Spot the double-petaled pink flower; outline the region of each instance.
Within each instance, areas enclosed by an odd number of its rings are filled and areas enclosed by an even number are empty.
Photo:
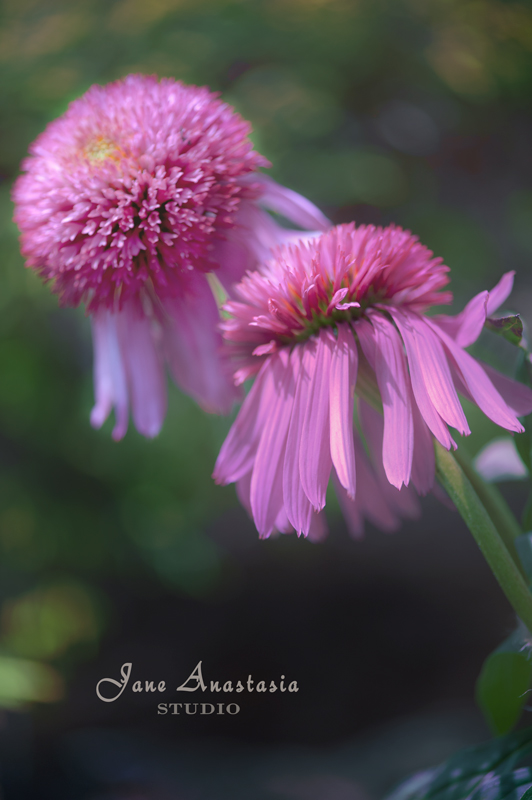
[[[429,307],[451,302],[451,292],[441,290],[448,284],[447,267],[407,231],[394,227],[342,225],[311,241],[279,247],[265,267],[245,276],[225,309],[229,316],[222,326],[236,362],[236,384],[256,375],[255,381],[218,456],[214,476],[218,483],[236,482],[240,498],[250,510],[261,536],[292,528],[306,535],[318,527],[331,472],[352,533],[360,534],[364,516],[391,530],[401,515],[416,513],[416,498],[409,487],[411,483],[421,495],[433,488],[435,475],[433,437],[448,449],[456,446],[448,426],[467,436],[470,432],[457,392],[476,404],[493,421],[510,431],[523,431],[517,416],[532,411],[532,391],[475,360],[464,348],[476,341],[487,319],[507,298],[513,285],[513,273],[507,273],[493,291],[479,293],[458,316],[425,316]]]
[[[126,433],[130,404],[138,431],[150,437],[158,433],[166,411],[165,360],[179,386],[208,410],[228,411],[236,392],[219,351],[218,309],[206,275],[213,270],[227,288],[266,257],[272,245],[289,239],[293,233],[280,227],[263,208],[276,210],[302,228],[324,230],[330,226],[324,216],[309,202],[256,171],[269,163],[252,149],[249,124],[205,88],[186,86],[174,80],[134,75],[103,87],[95,86],[70,105],[65,115],[50,124],[32,146],[14,190],[15,219],[21,231],[22,251],[29,265],[50,282],[65,305],[85,303],[92,317],[95,358],[95,404],[90,421],[99,428],[114,407],[117,421],[112,435],[118,440]]]

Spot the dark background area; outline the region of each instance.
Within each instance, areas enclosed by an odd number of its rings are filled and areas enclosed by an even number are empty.
[[[458,516],[428,497],[421,518],[390,537],[368,527],[364,542],[351,542],[333,502],[327,507],[332,535],[320,545],[287,536],[261,543],[230,488],[215,487],[209,474],[231,420],[208,417],[172,387],[167,419],[160,437],[150,443],[131,430],[119,445],[110,440],[111,421],[99,432],[88,425],[92,394],[90,329],[82,310],[58,309],[56,298],[22,265],[9,196],[20,163],[34,137],[94,82],[104,83],[131,72],[158,73],[216,89],[253,124],[255,147],[273,162],[272,176],[316,202],[335,222],[396,223],[409,227],[450,266],[456,311],[476,292],[493,286],[505,270],[517,269],[516,288],[508,305],[532,320],[532,4],[497,0],[90,0],[79,2],[5,0],[0,8],[0,703],[0,788],[3,798],[139,800],[245,798],[292,800],[349,800],[380,796],[402,777],[489,735],[473,701],[474,683],[484,658],[513,629],[512,613]],[[200,659],[207,679],[298,680],[299,693],[242,694],[238,716],[156,716],[157,701],[169,701]],[[103,704],[94,693],[99,678],[117,677],[124,662],[134,663],[130,685],[115,704]],[[515,358],[511,347],[487,334],[474,351],[511,375]],[[460,444],[473,455],[499,431],[468,406],[473,436]],[[165,697],[131,692],[133,680],[167,681]],[[504,487],[518,514],[526,499],[523,485]]]

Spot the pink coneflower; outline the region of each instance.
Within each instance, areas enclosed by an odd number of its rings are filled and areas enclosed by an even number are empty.
[[[106,86],[94,86],[38,137],[22,167],[25,173],[14,184],[15,219],[21,231],[22,251],[29,265],[48,281],[66,306],[85,302],[93,324],[96,404],[90,420],[99,428],[114,406],[116,415],[115,440],[126,434],[129,404],[138,430],[149,437],[158,433],[167,407],[163,365],[166,360],[178,385],[209,410],[228,410],[236,394],[219,354],[218,309],[205,274],[215,270],[222,285],[229,286],[266,256],[273,244],[289,239],[291,232],[282,229],[262,207],[273,209],[303,228],[326,230],[329,222],[311,203],[256,171],[269,163],[252,149],[249,124],[205,88],[186,86],[172,79],[133,75]]]
[[[410,482],[421,495],[433,488],[435,473],[433,436],[447,449],[455,446],[448,425],[464,436],[470,432],[457,392],[477,404],[490,419],[509,431],[523,431],[517,416],[532,411],[532,391],[473,359],[463,348],[476,341],[488,316],[502,304],[512,289],[513,273],[506,274],[492,292],[481,292],[458,317],[423,315],[430,306],[451,302],[451,293],[445,290],[448,268],[410,233],[394,226],[380,228],[350,224],[337,227],[312,241],[278,247],[274,258],[260,271],[247,274],[236,289],[237,299],[224,305],[229,317],[222,325],[236,361],[235,382],[257,377],[218,456],[214,476],[218,483],[238,482],[240,494],[262,536],[291,527],[306,536],[315,524],[315,513],[324,507],[331,472],[352,531],[359,534],[364,516],[391,530],[400,515],[416,512]],[[358,425],[353,426],[356,389]],[[384,526],[378,516],[389,518]]]

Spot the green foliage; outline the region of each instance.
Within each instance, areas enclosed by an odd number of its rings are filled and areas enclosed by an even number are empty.
[[[525,531],[532,531],[532,491],[528,497],[523,511],[522,518],[522,526]]]
[[[403,783],[386,800],[467,800],[520,800],[532,784],[532,768],[528,767],[514,769],[522,760],[532,752],[532,728],[527,728],[455,754],[440,766],[415,775]]]
[[[520,457],[530,473],[532,472],[531,434],[532,424],[532,415],[528,415],[523,421],[525,429],[523,433],[515,434],[514,440]],[[525,530],[530,529],[525,526]]]
[[[500,651],[495,651],[485,661],[476,686],[476,698],[494,734],[499,735],[509,732],[518,721],[527,698],[527,694],[532,682],[532,663],[524,652]]]

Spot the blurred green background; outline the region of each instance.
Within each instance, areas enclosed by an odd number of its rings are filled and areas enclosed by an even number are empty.
[[[329,598],[341,564],[366,564],[358,578],[368,588],[375,573],[403,597],[425,530],[436,530],[445,512],[428,502],[423,522],[389,540],[382,536],[366,546],[348,542],[343,523],[331,508],[332,539],[318,546],[289,537],[262,544],[237,504],[233,489],[216,487],[209,476],[230,421],[207,416],[172,386],[167,418],[161,436],[148,443],[132,429],[118,446],[110,439],[111,421],[100,432],[90,429],[88,418],[92,402],[90,325],[81,310],[58,309],[56,298],[22,265],[9,192],[31,140],[91,84],[107,82],[131,72],[154,73],[213,88],[253,123],[255,147],[273,162],[272,177],[310,197],[336,222],[396,223],[409,227],[451,267],[457,310],[475,292],[493,286],[504,270],[517,269],[517,282],[511,305],[532,320],[532,4],[494,0],[3,0],[0,12],[0,707],[7,709],[4,726],[37,725],[36,741],[22,733],[19,751],[34,752],[59,718],[64,728],[93,724],[94,678],[115,673],[133,650],[145,659],[147,673],[158,656],[137,645],[151,624],[138,622],[139,609],[165,621],[159,635],[173,626],[191,660],[212,640],[221,651],[219,609],[228,608],[223,624],[238,645],[238,608],[249,603],[259,628],[265,607],[279,610],[299,600],[287,589],[301,580],[302,604],[292,626],[300,626],[315,579]],[[452,607],[456,613],[477,585],[491,598],[471,623],[480,639],[461,687],[471,685],[483,657],[504,633],[511,616],[472,548],[466,552],[462,579],[455,576],[462,538],[457,537],[447,561],[458,583]],[[347,724],[340,711],[315,730],[303,710],[296,722],[266,726],[265,738],[328,741],[346,736],[371,721],[376,701]],[[446,667],[468,652],[468,633],[456,639],[456,659],[428,633],[438,600],[429,615],[416,622],[420,653],[435,647],[431,663]],[[356,576],[342,573],[341,587],[314,628],[317,639],[344,608]],[[511,374],[514,354],[504,342],[481,340],[476,351]],[[5,769],[5,797],[32,796],[33,779]],[[466,445],[474,454],[497,430],[472,411],[474,434]],[[269,651],[279,648],[281,663],[290,637],[289,625],[276,642],[274,614],[268,621]],[[253,645],[256,630],[248,619],[243,652],[263,653]],[[425,600],[429,575],[414,571],[423,590],[406,615]],[[401,711],[387,695],[377,718]],[[204,637],[195,640],[183,632],[201,622]],[[436,557],[425,554],[418,562],[434,572]],[[239,735],[260,737],[251,720]],[[441,685],[443,672],[435,671],[427,686]],[[82,708],[75,705],[75,694],[91,693]],[[252,584],[260,586],[262,599],[250,600]],[[451,628],[451,610],[438,623]],[[404,583],[388,569],[394,560]],[[477,621],[492,608],[494,621]],[[518,507],[523,498],[516,489],[511,496]],[[340,624],[334,631],[339,639],[348,633]],[[439,585],[453,594],[443,573]],[[47,797],[41,781],[38,797]]]

